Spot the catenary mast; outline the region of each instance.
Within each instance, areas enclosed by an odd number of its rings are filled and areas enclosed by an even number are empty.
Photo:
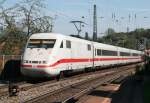
[[[96,41],[97,39],[97,17],[96,4],[94,4],[94,8],[93,17],[93,41]]]

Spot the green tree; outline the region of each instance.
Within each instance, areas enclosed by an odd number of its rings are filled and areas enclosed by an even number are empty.
[[[108,28],[105,33],[106,35],[110,35],[115,33],[115,30],[111,28]]]

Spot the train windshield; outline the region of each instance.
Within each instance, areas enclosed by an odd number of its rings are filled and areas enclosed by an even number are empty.
[[[45,49],[49,48],[53,48],[56,41],[56,39],[30,39],[28,44],[27,48],[45,48]]]

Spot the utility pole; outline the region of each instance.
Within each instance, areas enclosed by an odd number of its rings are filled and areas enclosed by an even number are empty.
[[[97,39],[97,17],[96,4],[94,4],[94,8],[93,17],[93,41],[96,41]]]
[[[94,8],[93,17],[93,41],[98,41],[97,40],[97,15],[96,8],[96,4],[94,4]],[[93,42],[92,41],[93,54],[93,70],[95,67],[94,63],[95,53],[97,51],[95,51]]]

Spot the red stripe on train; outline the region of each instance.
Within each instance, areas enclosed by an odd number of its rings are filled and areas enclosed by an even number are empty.
[[[51,65],[45,66],[47,65],[38,65],[35,67],[40,68],[53,67],[60,64],[65,63],[71,63],[82,62],[86,62],[99,61],[106,61],[119,60],[123,60],[136,59],[141,59],[139,58],[96,58],[92,59],[62,59],[58,61]],[[30,68],[34,66],[30,65],[24,65],[24,64],[20,66],[25,67]]]

